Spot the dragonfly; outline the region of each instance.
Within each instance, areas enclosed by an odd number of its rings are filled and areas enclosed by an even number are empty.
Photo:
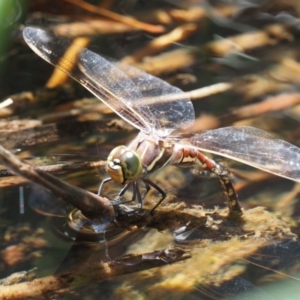
[[[207,156],[202,152],[206,152],[229,158],[291,180],[300,182],[300,148],[283,140],[277,139],[265,131],[256,128],[245,126],[232,126],[200,132],[187,137],[179,132],[190,128],[196,118],[193,104],[183,91],[156,77],[130,66],[119,63],[111,62],[103,57],[87,49],[72,45],[72,55],[68,55],[68,50],[72,42],[51,32],[33,27],[26,27],[23,31],[23,36],[26,42],[33,51],[45,60],[66,73],[81,84],[114,111],[118,115],[140,131],[137,136],[127,146],[121,145],[112,150],[107,159],[107,170],[109,177],[102,181],[98,193],[100,194],[104,184],[110,181],[123,185],[116,199],[121,199],[130,186],[133,192],[131,201],[137,200],[138,208],[142,208],[144,196],[140,191],[140,182],[144,182],[147,194],[151,187],[157,190],[161,195],[160,199],[151,211],[152,213],[166,197],[166,192],[146,176],[168,165],[174,165],[180,167],[196,167],[217,177],[219,181],[230,212],[241,214],[242,210],[228,169]]]

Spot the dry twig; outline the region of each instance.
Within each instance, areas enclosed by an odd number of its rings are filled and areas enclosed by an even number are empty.
[[[122,63],[130,64],[141,61],[145,57],[158,53],[162,51],[173,43],[175,43],[183,40],[193,33],[200,27],[193,23],[189,23],[183,25],[176,28],[170,32],[164,35],[159,36],[145,46],[139,49],[134,53],[122,59]]]
[[[68,49],[61,58],[60,61],[64,61],[64,66],[65,72],[61,71],[59,68],[59,62],[57,67],[55,67],[54,71],[51,76],[48,80],[45,87],[51,89],[65,83],[69,78],[68,74],[66,72],[72,72],[72,70],[75,64],[71,64],[67,65],[66,62],[69,61],[76,62],[78,58],[79,52],[78,53],[78,48],[83,48],[87,47],[90,42],[90,39],[81,37],[74,39]]]
[[[252,32],[245,34],[241,34],[215,41],[199,47],[191,49],[189,48],[173,50],[156,56],[148,58],[142,62],[135,65],[136,67],[154,75],[159,75],[167,72],[170,73],[189,66],[195,63],[199,58],[203,57],[203,54],[209,54],[212,56],[224,56],[234,52],[245,52],[269,45],[275,45],[286,40],[291,41],[294,37],[294,27],[280,24],[273,24],[261,30]],[[254,38],[255,44],[253,41]]]
[[[135,19],[131,17],[125,16],[120,15],[114,12],[107,10],[103,8],[94,6],[86,2],[79,0],[65,0],[65,1],[73,4],[80,7],[85,10],[90,12],[99,14],[103,16],[111,19],[115,21],[120,22],[133,27],[153,33],[160,33],[164,31],[164,27],[160,25],[153,25],[144,23]]]
[[[54,31],[57,35],[62,36],[69,38],[76,38],[80,36],[89,37],[104,35],[117,34],[135,31],[137,29],[125,24],[112,21],[108,20],[96,19],[97,20],[91,19],[92,20],[78,21],[67,23],[57,24],[49,26],[49,30]]]

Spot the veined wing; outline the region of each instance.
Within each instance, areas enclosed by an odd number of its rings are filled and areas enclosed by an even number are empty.
[[[112,63],[99,55],[89,50],[72,45],[72,49],[75,49],[76,55],[68,58],[65,54],[71,43],[70,41],[43,30],[31,27],[26,27],[23,32],[23,36],[28,45],[40,56],[47,61],[60,69],[79,82],[107,105],[116,113],[134,126],[143,131],[151,132],[160,136],[168,135],[172,131],[176,129],[183,129],[191,126],[194,120],[194,110],[191,102],[180,89],[172,86],[160,79],[131,67],[119,65]]]
[[[239,127],[227,127],[214,130],[209,130],[195,135],[188,141],[199,149],[208,152],[216,154],[233,159],[263,170],[295,181],[300,182],[300,148],[280,139],[276,139],[266,132],[262,130],[245,126]]]

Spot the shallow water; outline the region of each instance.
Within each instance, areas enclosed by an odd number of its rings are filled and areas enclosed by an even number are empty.
[[[39,278],[65,273],[78,274],[62,291],[52,290],[47,296],[59,292],[57,299],[153,299],[159,296],[165,299],[253,299],[296,299],[299,292],[299,244],[298,239],[299,189],[296,183],[220,157],[214,158],[233,171],[235,184],[244,212],[244,221],[227,219],[225,201],[217,180],[193,170],[171,166],[151,175],[151,179],[166,191],[168,196],[151,220],[146,220],[143,215],[132,213],[132,223],[126,227],[122,220],[106,228],[105,233],[93,232],[107,225],[100,220],[82,221],[86,230],[79,234],[69,227],[79,220],[69,218],[76,216],[73,207],[42,188],[3,171],[0,179],[1,279],[24,270]],[[288,23],[277,15],[286,9],[278,2],[271,13],[269,7],[258,7],[252,10],[241,7],[234,7],[240,13],[226,19],[205,19],[202,26],[180,44],[173,43],[165,52],[174,56],[173,63],[156,55],[158,65],[166,63],[164,72],[152,61],[138,65],[168,81],[186,91],[221,82],[233,83],[232,89],[193,102],[196,112],[196,124],[192,131],[232,125],[241,125],[258,127],[299,146],[299,110],[296,101],[287,108],[275,109],[267,114],[261,105],[257,113],[249,107],[245,109],[251,116],[231,112],[236,108],[259,103],[263,100],[281,95],[283,103],[288,103],[291,94],[298,98],[298,40],[297,27],[287,32],[267,32],[274,39],[272,44],[261,36],[248,36],[244,26],[251,32],[266,32],[266,26],[275,21],[284,27]],[[138,133],[95,99],[86,99],[90,94],[72,82],[63,89],[50,92],[42,89],[53,68],[37,56],[24,44],[19,35],[20,19],[16,18],[8,34],[12,44],[2,62],[2,100],[24,91],[38,91],[34,95],[14,97],[14,104],[2,110],[3,122],[0,134],[1,144],[33,165],[48,166],[54,175],[75,186],[96,193],[100,183],[106,176],[104,163],[109,152],[117,145],[127,144]],[[103,55],[113,56],[116,60],[132,53],[155,38],[154,33],[126,32],[124,28],[121,34],[107,34],[92,41],[90,48]],[[56,3],[52,5],[32,5],[29,11],[23,13],[26,25],[33,23],[39,27],[48,23],[63,24],[62,15],[75,14],[77,19],[92,17],[82,10],[70,13],[67,4]],[[235,50],[224,54],[224,44],[218,51],[211,43],[216,35],[224,37],[240,35],[245,38],[245,56]],[[192,50],[199,47],[198,59],[175,69],[178,51]],[[170,266],[160,251],[170,248],[181,249],[187,256]],[[159,199],[159,194],[151,189],[145,200],[146,215]],[[121,10],[141,16],[148,3],[142,2],[133,6],[127,5]],[[113,272],[101,277],[94,268],[115,261]],[[120,186],[108,184],[103,192],[111,200],[119,192]],[[152,2],[167,14],[174,8],[169,2]],[[96,167],[77,164],[84,162],[99,162],[104,161]],[[172,21],[172,27],[192,20],[190,15],[186,21]],[[40,11],[42,18],[33,19],[33,11]],[[176,9],[187,4],[176,0]],[[140,265],[139,259],[148,264],[137,269]],[[260,37],[261,46],[254,45]],[[157,262],[166,265],[155,268]],[[294,19],[289,15],[290,25]],[[36,122],[33,127],[29,120]],[[231,24],[244,24],[239,27]]]

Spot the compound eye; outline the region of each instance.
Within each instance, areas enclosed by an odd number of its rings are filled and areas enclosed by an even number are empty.
[[[130,150],[124,146],[118,146],[112,150],[108,157],[107,164],[108,169],[108,173],[115,182],[123,184],[130,181],[139,179],[141,175],[142,171],[142,166],[140,160],[138,156],[135,152]]]
[[[129,150],[123,153],[120,158],[121,162],[122,165],[124,170],[123,170],[126,175],[125,177],[126,181],[134,180],[139,178],[141,169],[141,163],[139,158],[135,152]]]
[[[112,161],[119,158],[127,149],[127,147],[126,147],[122,145],[122,146],[115,147],[110,153],[108,156],[107,161]]]

